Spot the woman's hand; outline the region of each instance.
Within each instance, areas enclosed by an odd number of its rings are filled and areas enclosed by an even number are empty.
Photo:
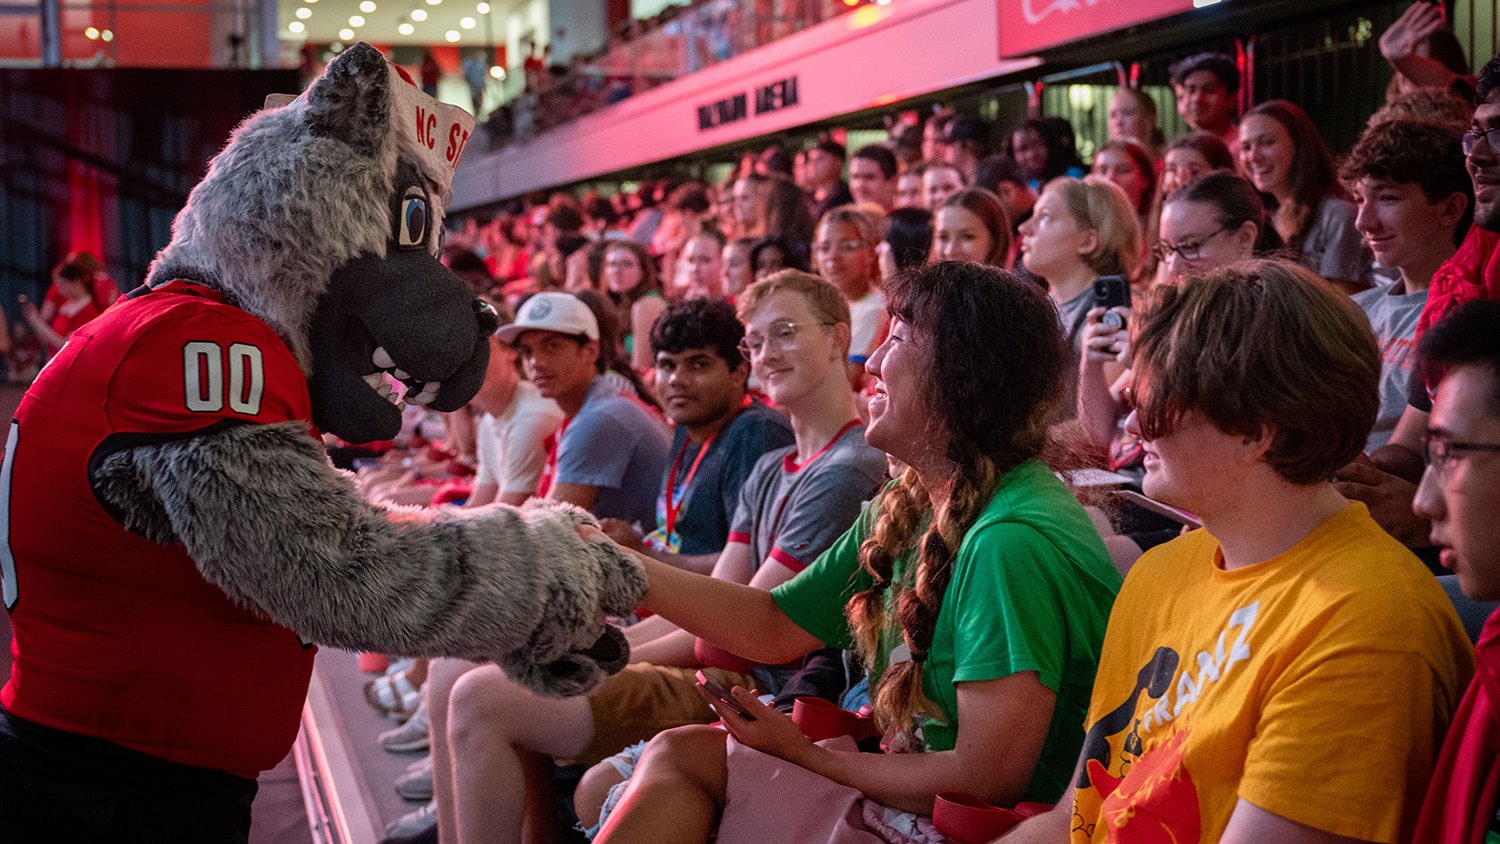
[[[1424,44],[1430,35],[1444,26],[1444,9],[1438,4],[1420,0],[1411,5],[1379,38],[1379,46],[1382,56],[1393,65],[1416,55],[1419,47]]]
[[[1086,315],[1086,323],[1083,330],[1082,341],[1086,361],[1098,363],[1113,362],[1128,365],[1130,358],[1129,333],[1123,326],[1130,315],[1130,309],[1125,307],[1110,308],[1108,312],[1116,314],[1121,318],[1119,328],[1104,321],[1106,309],[1097,307],[1089,310]]]
[[[601,521],[602,532],[606,537],[625,548],[633,551],[644,552],[643,538],[640,532],[630,524],[615,518],[606,518]],[[591,538],[580,531],[580,535],[586,540]]]
[[[727,730],[742,744],[765,753],[808,767],[804,762],[809,755],[818,751],[817,746],[801,732],[791,718],[774,708],[761,703],[755,693],[736,686],[731,689],[731,696],[757,719],[748,721],[704,689],[698,688],[720,716]]]

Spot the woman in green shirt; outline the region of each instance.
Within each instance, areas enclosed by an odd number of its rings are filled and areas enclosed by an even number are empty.
[[[738,744],[784,759],[899,811],[928,815],[939,791],[972,791],[997,804],[1058,798],[1082,742],[1082,720],[1108,615],[1120,579],[1079,504],[1040,460],[1066,357],[1057,317],[1044,293],[1002,271],[971,263],[941,262],[900,275],[889,284],[891,332],[866,365],[876,384],[866,438],[910,467],[873,502],[859,522],[809,569],[770,593],[698,577],[642,559],[652,582],[645,607],[746,658],[777,665],[825,644],[858,649],[872,673],[876,719],[886,731],[886,754],[843,753],[813,744],[786,717],[741,688],[732,693],[756,720],[717,707]],[[725,802],[730,757],[724,731],[702,727],[668,731],[653,741],[600,841],[707,841]]]

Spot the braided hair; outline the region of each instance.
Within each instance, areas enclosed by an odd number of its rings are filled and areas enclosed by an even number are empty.
[[[1048,420],[1060,396],[1067,353],[1055,312],[1044,292],[1007,272],[971,262],[938,262],[902,272],[886,288],[892,314],[912,328],[914,338],[927,347],[932,374],[926,379],[927,405],[951,470],[942,480],[946,492],[924,531],[918,532],[931,506],[925,480],[910,468],[881,495],[872,531],[860,546],[860,563],[875,583],[849,600],[846,611],[858,648],[867,665],[876,665],[882,632],[897,624],[912,658],[889,667],[876,685],[873,708],[881,725],[911,738],[919,716],[938,714],[922,689],[922,673],[960,545],[1006,473],[1040,454],[1047,441]],[[893,581],[896,560],[915,552],[915,563],[897,583]],[[938,342],[954,354],[936,354]]]

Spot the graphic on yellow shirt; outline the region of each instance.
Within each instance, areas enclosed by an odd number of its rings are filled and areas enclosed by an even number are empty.
[[[1212,650],[1203,650],[1185,667],[1176,649],[1160,646],[1137,674],[1134,686],[1121,704],[1096,721],[1086,736],[1083,751],[1084,764],[1075,785],[1074,828],[1093,840],[1096,829],[1090,818],[1106,824],[1105,842],[1197,841],[1201,836],[1201,812],[1196,788],[1184,762],[1184,745],[1192,730],[1179,723],[1167,740],[1147,751],[1143,737],[1176,720],[1212,685],[1220,680],[1232,665],[1250,660],[1248,638],[1261,606],[1257,600],[1231,613]],[[1118,764],[1113,764],[1111,740],[1128,729],[1120,743]],[[1107,772],[1117,768],[1119,777]]]
[[[1153,844],[1160,842],[1198,842],[1202,834],[1197,790],[1184,764],[1184,745],[1191,731],[1183,730],[1135,761],[1123,779],[1114,778],[1096,760],[1087,761],[1088,772],[1102,800],[1097,816],[1107,827],[1105,841],[1121,844]]]

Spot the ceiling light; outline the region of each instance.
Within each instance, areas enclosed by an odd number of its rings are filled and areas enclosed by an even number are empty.
[[[480,14],[489,14],[491,10],[490,4],[486,2],[480,2],[477,6],[477,12]]]
[[[507,76],[505,68],[502,67],[498,66],[492,66],[489,71],[489,75],[493,78],[498,80],[502,80]]]
[[[441,0],[426,0],[427,4],[433,6],[441,5]]]
[[[305,20],[310,18],[313,13],[311,9],[306,7],[299,7],[295,12],[295,16],[300,20]]]
[[[111,42],[114,37],[114,33],[109,29],[103,29],[100,34],[101,39],[106,42]]]
[[[450,42],[456,42],[460,40],[461,36],[459,32],[455,30],[450,30],[445,33],[445,39]]]
[[[414,10],[410,13],[410,16],[413,21],[420,22],[427,20],[429,14],[424,10],[419,8]]]
[[[349,25],[356,28],[361,27],[365,24],[365,18],[359,15],[354,15],[349,18]]]
[[[471,17],[463,17],[460,21],[460,27],[463,29],[473,29],[476,25],[475,19]]]
[[[354,39],[355,35],[354,30],[347,28],[345,28],[340,30],[338,34],[341,39],[346,41]]]
[[[306,26],[300,21],[293,21],[288,24],[288,30],[295,34],[300,34],[304,32]]]
[[[368,14],[377,11],[377,4],[371,0],[364,0],[359,6],[361,12]]]
[[[329,48],[333,55],[337,55],[343,51],[345,47],[342,43],[336,41],[329,45]]]
[[[415,29],[413,25],[404,21],[403,23],[399,24],[397,29],[400,34],[408,36],[413,34]]]
[[[84,33],[87,39],[91,40],[95,40],[99,38],[101,32],[95,27],[91,26],[85,29]]]

